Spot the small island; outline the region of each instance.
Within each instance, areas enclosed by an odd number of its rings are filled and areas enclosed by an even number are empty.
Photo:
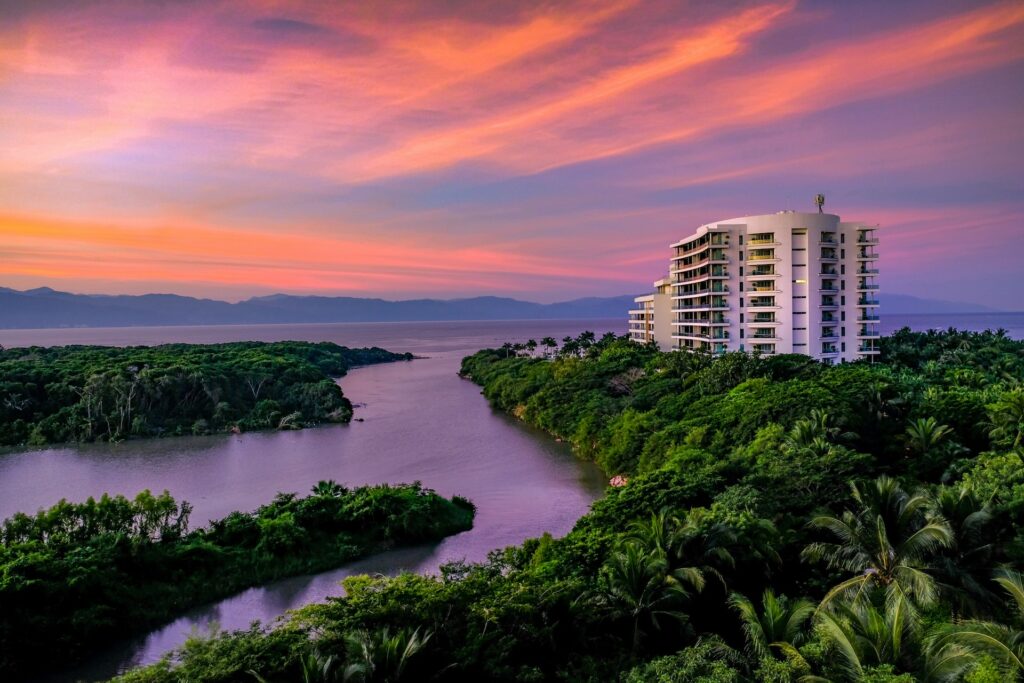
[[[335,381],[352,367],[413,359],[412,353],[395,353],[379,348],[349,348],[332,343],[287,341],[274,343],[172,344],[149,347],[62,346],[0,349],[0,446],[32,446],[68,442],[115,441],[132,438],[272,429],[295,429],[329,422],[346,423],[352,419],[352,405]]]

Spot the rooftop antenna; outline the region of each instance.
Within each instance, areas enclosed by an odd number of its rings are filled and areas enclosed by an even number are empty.
[[[823,206],[825,202],[825,195],[821,193],[817,193],[815,197],[815,203],[818,209],[818,214],[823,213]]]

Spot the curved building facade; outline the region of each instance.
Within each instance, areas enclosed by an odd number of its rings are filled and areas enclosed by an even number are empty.
[[[877,226],[843,221],[835,214],[785,211],[773,214],[736,218],[703,225],[693,234],[672,245],[669,275],[671,310],[667,333],[671,348],[686,350],[706,349],[714,353],[745,351],[764,354],[801,353],[829,362],[851,361],[877,354],[879,335]],[[651,330],[658,330],[656,317]]]

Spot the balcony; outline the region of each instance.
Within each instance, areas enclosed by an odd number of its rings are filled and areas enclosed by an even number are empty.
[[[863,245],[876,245],[879,243],[879,239],[876,237],[860,237],[856,240],[856,244]]]
[[[834,339],[838,339],[839,335],[834,331],[827,333],[823,332],[819,339],[825,340]]]
[[[876,284],[858,284],[857,291],[872,291],[879,290],[880,286]]]
[[[749,301],[746,307],[749,309],[778,309],[781,307],[773,301],[771,302],[761,302]]]
[[[865,298],[857,299],[857,306],[879,306],[880,302],[876,299]]]
[[[877,252],[858,252],[855,258],[859,261],[869,261],[876,260],[880,257]]]
[[[729,310],[729,304],[726,302],[713,302],[709,303],[693,304],[676,306],[672,311],[720,311]]]
[[[855,272],[860,275],[877,275],[880,269],[874,268],[860,267]]]
[[[833,286],[826,286],[822,285],[818,291],[824,293],[828,293],[837,292],[841,291],[837,287]]]
[[[876,347],[867,345],[862,345],[856,348],[858,353],[872,355],[880,353],[880,349]]]
[[[881,335],[879,330],[866,328],[862,328],[858,330],[856,337],[866,339],[880,338]]]
[[[765,354],[775,354],[775,344],[751,344],[751,350],[756,353]]]
[[[821,351],[822,355],[833,355],[839,353],[838,347],[834,345],[828,344],[823,346]]]
[[[880,317],[877,315],[865,314],[857,317],[857,322],[876,322],[880,320]]]
[[[782,291],[777,289],[774,284],[768,285],[752,286],[748,288],[748,292],[765,293],[779,293]]]
[[[756,278],[774,278],[779,276],[779,273],[774,272],[774,269],[768,271],[754,271],[750,272],[745,276],[748,280]]]
[[[747,241],[748,246],[753,247],[768,247],[781,246],[781,243],[776,241],[773,237],[768,239],[751,239]]]
[[[821,275],[826,276],[838,276],[838,272],[834,267],[828,266],[823,266],[821,271]]]

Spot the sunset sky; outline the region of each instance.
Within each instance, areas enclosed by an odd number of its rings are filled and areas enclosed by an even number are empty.
[[[881,224],[881,281],[886,291],[1024,310],[1024,2],[792,2],[762,3],[608,2],[64,2],[0,0],[0,286],[111,293],[172,292],[233,300],[273,292],[398,297],[500,294],[541,301],[642,292],[667,269],[668,245],[709,220],[788,209],[813,210],[814,193],[826,193],[826,209],[849,219]]]

